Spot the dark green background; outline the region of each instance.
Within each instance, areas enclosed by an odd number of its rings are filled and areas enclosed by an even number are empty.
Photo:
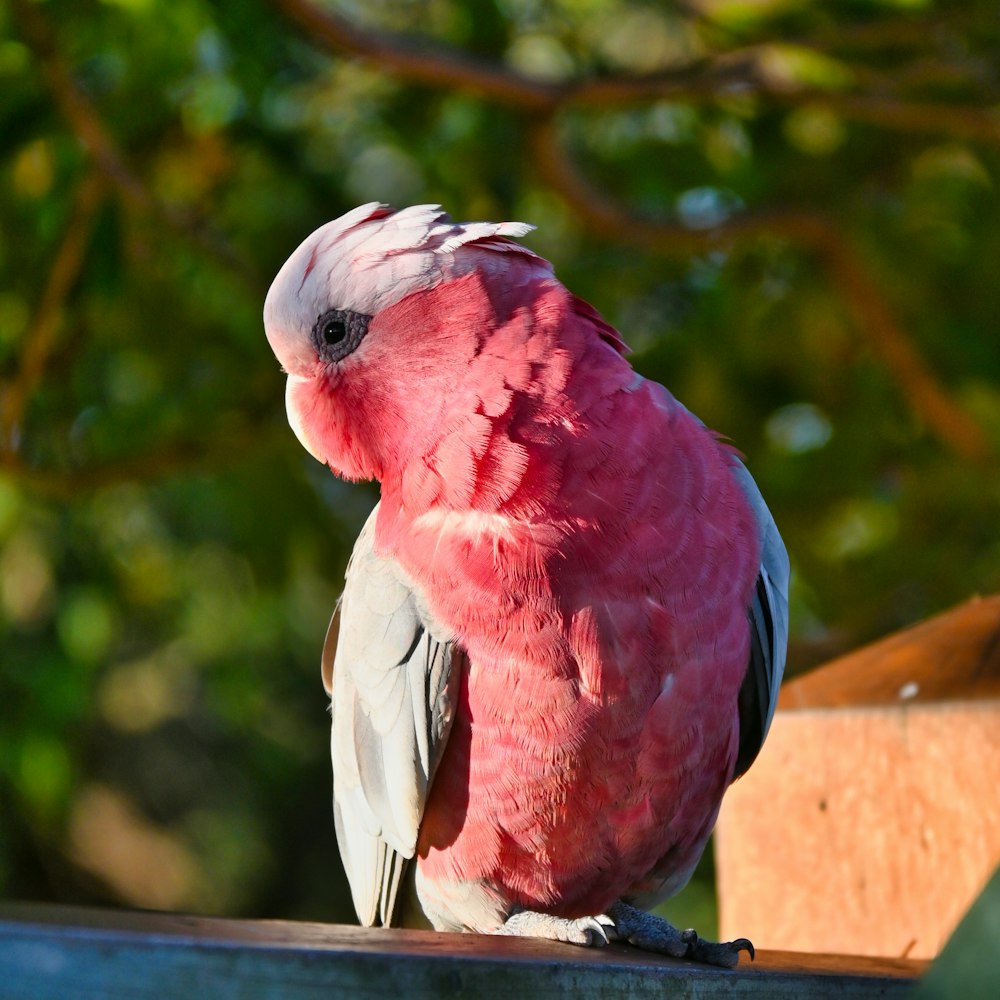
[[[561,278],[621,328],[639,370],[658,379],[743,451],[785,535],[793,562],[791,671],[798,670],[998,585],[1000,242],[1000,24],[995,3],[710,1],[668,4],[587,0],[369,0],[328,5],[358,30],[353,57],[292,19],[290,0],[212,3],[207,0],[0,1],[0,893],[8,897],[107,902],[240,915],[349,919],[330,816],[326,710],[317,657],[352,540],[376,496],[374,487],[342,485],[303,452],[284,423],[282,377],[263,337],[260,310],[272,274],[311,229],[363,201],[440,202],[459,219],[519,219],[539,225],[527,242],[554,261]],[[457,68],[440,54],[401,73],[395,33],[466,54]],[[712,930],[710,870],[671,912]],[[632,78],[654,73],[645,94],[632,100],[604,86],[572,91],[573,82]],[[469,88],[467,78],[484,65],[503,68],[498,84]]]

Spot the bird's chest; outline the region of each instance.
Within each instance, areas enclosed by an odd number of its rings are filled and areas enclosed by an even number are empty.
[[[412,525],[410,564],[419,566],[421,588],[434,618],[444,623],[466,653],[460,711],[474,731],[485,736],[482,752],[520,755],[528,769],[541,768],[547,759],[567,778],[574,770],[597,775],[606,756],[655,738],[658,731],[647,731],[650,714],[690,710],[703,672],[711,673],[721,648],[717,607],[679,603],[662,578],[654,583],[637,566],[628,571],[579,558],[580,540],[554,524],[529,524],[494,515],[450,512]],[[678,595],[689,590],[678,582]]]
[[[651,601],[605,572],[586,569],[587,585],[546,561],[540,574],[524,561],[496,558],[485,538],[456,547],[439,565],[437,584],[448,595],[434,612],[446,616],[467,654],[453,728],[435,780],[420,836],[428,875],[503,881],[527,898],[572,900],[576,883],[598,862],[619,894],[676,843],[671,826],[681,810],[696,802],[697,826],[713,811],[729,762],[735,713],[735,688],[706,699],[706,678],[724,677],[719,660],[732,657],[723,630],[713,632],[697,614],[680,615],[665,606],[668,596]],[[704,797],[696,786],[704,774],[712,779]]]
[[[421,832],[420,851],[428,878],[487,883],[520,905],[564,909],[569,916],[607,905],[654,870],[658,860],[683,842],[691,829],[702,830],[714,812],[731,763],[733,711],[723,712],[712,702],[700,703],[684,677],[663,683],[652,668],[636,666],[631,685],[605,684],[600,695],[586,689],[577,676],[539,669],[537,664],[472,659],[463,679],[454,727],[432,791]]]

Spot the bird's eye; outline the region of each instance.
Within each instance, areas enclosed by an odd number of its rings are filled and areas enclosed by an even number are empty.
[[[339,361],[354,351],[367,333],[370,316],[348,310],[332,309],[319,315],[313,327],[313,342],[320,357],[327,362]]]
[[[322,328],[322,335],[324,342],[328,345],[334,345],[342,341],[347,335],[347,327],[344,321],[338,318],[328,318]]]

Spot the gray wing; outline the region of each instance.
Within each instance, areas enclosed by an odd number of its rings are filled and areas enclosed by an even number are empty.
[[[332,618],[323,653],[323,679],[332,700],[333,727],[331,744],[334,781],[334,811],[338,843],[358,916],[363,925],[390,924],[407,861],[414,856],[420,822],[433,776],[450,731],[463,657],[449,635],[434,623],[399,563],[374,554],[375,507],[359,536],[347,569],[345,589]]]
[[[751,648],[748,668],[739,696],[740,740],[734,780],[747,771],[761,749],[775,711],[779,689],[785,666],[788,638],[788,590],[790,570],[788,556],[776,525],[751,475],[741,463],[736,463],[734,471],[754,512],[762,545],[761,566],[748,615],[751,627]]]

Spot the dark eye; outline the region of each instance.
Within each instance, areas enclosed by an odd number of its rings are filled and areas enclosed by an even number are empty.
[[[338,318],[329,318],[324,324],[322,330],[322,336],[325,343],[329,345],[337,344],[347,336],[347,327],[344,321]]]
[[[368,330],[370,316],[349,310],[331,309],[318,316],[312,331],[315,348],[322,359],[328,362],[339,361],[354,351],[361,342]]]

